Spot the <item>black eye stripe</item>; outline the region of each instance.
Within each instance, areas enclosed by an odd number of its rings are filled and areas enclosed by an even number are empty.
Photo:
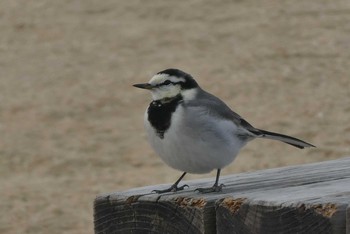
[[[167,80],[162,83],[156,85],[156,87],[159,87],[165,85],[173,84],[174,85],[182,83],[183,82],[173,82],[169,80]]]

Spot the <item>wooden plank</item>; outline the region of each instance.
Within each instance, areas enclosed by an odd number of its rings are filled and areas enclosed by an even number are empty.
[[[175,198],[169,198],[153,194],[147,194],[145,193],[141,195],[121,196],[100,196],[95,199],[95,233],[147,233],[151,231],[158,233],[215,233],[215,215],[214,202],[209,202],[203,199],[188,198],[179,196]]]
[[[211,186],[214,179],[208,179],[185,181],[191,188],[175,193],[170,193],[159,195],[151,192],[152,190],[165,188],[170,185],[159,185],[133,189],[122,192],[117,192],[101,195],[96,198],[94,206],[95,233],[139,233],[153,231],[161,233],[229,233],[289,233],[315,233],[320,230],[327,231],[321,233],[346,233],[346,210],[350,200],[350,158],[304,165],[272,169],[226,176],[220,180],[226,185],[221,193],[201,194],[193,190],[198,187]]]
[[[297,186],[292,188],[271,189],[266,190],[263,197],[269,197],[269,199],[260,200],[259,193],[254,192],[243,197],[227,197],[217,202],[217,233],[315,233],[345,233],[346,227],[346,211],[350,198],[350,192],[341,192],[336,190],[339,186],[343,186],[345,190],[349,190],[350,184],[350,178],[335,181],[336,185],[330,182],[308,185]]]

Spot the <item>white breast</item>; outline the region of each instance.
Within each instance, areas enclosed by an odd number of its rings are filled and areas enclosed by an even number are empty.
[[[246,143],[239,139],[235,133],[237,131],[237,127],[232,121],[215,118],[202,111],[186,109],[186,113],[183,106],[180,104],[172,116],[170,128],[165,132],[163,140],[158,136],[153,128],[150,124],[147,118],[147,110],[144,121],[150,143],[156,152],[166,164],[175,169],[186,172],[193,173],[207,173],[215,169],[223,168],[232,162],[240,150]]]

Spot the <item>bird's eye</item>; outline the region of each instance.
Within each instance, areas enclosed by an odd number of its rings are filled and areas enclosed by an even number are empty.
[[[166,80],[163,84],[163,85],[167,85],[171,84],[171,81],[170,80]]]

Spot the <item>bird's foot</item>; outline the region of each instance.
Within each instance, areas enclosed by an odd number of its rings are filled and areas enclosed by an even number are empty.
[[[215,184],[211,187],[205,188],[198,188],[194,190],[197,191],[200,193],[207,193],[216,192],[220,192],[222,191],[222,187],[226,187],[225,186],[224,184],[220,184],[220,185]]]
[[[157,192],[155,193],[160,194],[170,192],[174,192],[183,190],[185,189],[183,188],[190,187],[186,184],[179,187],[175,184],[170,187],[170,188],[162,190],[154,190],[151,192]]]

